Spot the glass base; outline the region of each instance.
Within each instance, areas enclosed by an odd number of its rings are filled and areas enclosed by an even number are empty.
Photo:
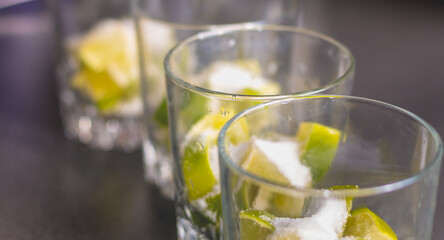
[[[60,101],[61,115],[65,130],[65,135],[70,139],[76,139],[83,143],[87,144],[92,148],[105,151],[112,150],[120,150],[126,152],[131,152],[140,149],[141,137],[141,124],[140,117],[136,116],[106,116],[99,114],[94,106],[90,104],[82,104],[77,98],[74,92],[67,90],[61,92],[60,97]]]
[[[167,155],[160,150],[154,148],[150,141],[145,139],[143,142],[144,164],[144,172],[145,178],[147,182],[152,183],[158,187],[163,196],[167,199],[172,200],[174,192],[174,183],[172,173],[172,165],[171,158],[167,157]]]

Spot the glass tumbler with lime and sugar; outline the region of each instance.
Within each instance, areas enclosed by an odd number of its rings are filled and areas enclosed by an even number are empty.
[[[144,103],[143,142],[144,174],[147,181],[157,186],[164,197],[172,200],[174,186],[172,154],[170,144],[165,77],[163,69],[163,61],[168,51],[179,42],[199,32],[226,27],[230,27],[247,23],[263,23],[295,26],[300,16],[300,1],[296,0],[215,0],[207,1],[185,0],[132,0],[134,16],[138,34],[138,51],[142,61],[141,70],[143,81],[141,81],[142,98]],[[186,64],[188,56],[184,54],[182,66]]]
[[[331,38],[318,33],[295,28],[281,26],[248,24],[241,26],[219,29],[213,31],[200,33],[182,42],[169,52],[165,61],[165,69],[167,77],[167,95],[172,148],[174,163],[174,174],[176,185],[176,202],[178,218],[178,233],[180,239],[218,239],[220,235],[221,213],[220,180],[216,138],[223,124],[240,111],[262,102],[293,96],[321,93],[342,94],[350,94],[354,69],[354,60],[347,48]],[[236,143],[246,141],[248,136],[244,130],[244,126],[239,125],[238,134],[233,135],[231,140]],[[258,118],[256,124],[261,125],[262,120]]]
[[[129,2],[124,0],[109,1],[95,0],[79,0],[75,1],[63,0],[49,0],[56,29],[58,53],[57,70],[58,96],[61,116],[66,136],[80,141],[96,149],[105,150],[119,150],[130,152],[139,149],[141,140],[141,120],[143,109],[140,94],[140,78],[137,54],[135,27],[131,18]]]
[[[222,128],[218,140],[220,167],[221,196],[224,240],[281,240],[290,239],[307,240],[316,239],[361,240],[431,239],[438,181],[443,151],[441,139],[432,127],[414,114],[389,104],[363,98],[340,96],[315,96],[311,97],[297,97],[265,103],[251,108],[235,116]]]

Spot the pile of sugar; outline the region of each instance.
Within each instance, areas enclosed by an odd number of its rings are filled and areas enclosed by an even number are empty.
[[[242,68],[230,63],[221,62],[216,64],[212,67],[208,77],[208,82],[211,89],[216,91],[234,93],[238,93],[247,88],[255,89],[259,89],[265,85],[268,80],[254,75],[246,69]]]
[[[311,175],[310,168],[302,164],[299,157],[299,146],[297,142],[288,140],[274,141],[265,140],[257,138],[252,138],[251,143],[265,154],[270,161],[274,163],[282,174],[290,181],[291,185],[301,187],[305,187],[310,184],[312,179]]]
[[[303,240],[338,240],[343,231],[346,222],[349,215],[346,201],[342,199],[330,199],[325,201],[321,208],[315,214],[310,217],[300,218],[277,218],[272,221],[276,229],[274,233],[269,236],[268,240],[288,239],[293,238]],[[352,238],[341,238],[342,240],[349,239],[354,239]]]

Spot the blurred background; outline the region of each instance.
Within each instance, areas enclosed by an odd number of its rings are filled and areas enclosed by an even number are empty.
[[[157,190],[144,182],[141,152],[130,154],[94,151],[82,144],[65,139],[59,114],[54,73],[57,56],[53,17],[45,0],[0,0],[0,239],[176,239],[173,203],[162,199]],[[300,26],[328,34],[346,45],[354,54],[357,63],[353,95],[362,96],[384,101],[404,108],[420,116],[437,129],[440,135],[444,137],[444,1],[437,0],[415,1],[375,0],[371,1],[329,0],[308,0],[300,2],[302,11],[299,21]],[[440,184],[433,239],[442,239],[444,219],[444,206],[438,204],[444,200],[444,184]]]

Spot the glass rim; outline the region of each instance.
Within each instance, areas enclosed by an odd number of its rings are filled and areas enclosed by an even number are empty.
[[[318,197],[336,197],[340,198],[347,197],[358,197],[373,196],[395,191],[409,186],[424,178],[442,160],[443,154],[443,143],[437,131],[428,123],[415,114],[409,111],[391,104],[376,100],[361,97],[337,95],[314,95],[316,96],[303,97],[297,96],[289,98],[266,102],[254,106],[244,110],[237,114],[226,123],[222,128],[217,139],[219,159],[221,166],[223,161],[226,166],[236,173],[245,177],[252,181],[272,188],[287,194],[291,193],[308,195]],[[381,185],[370,187],[355,189],[341,189],[332,191],[327,189],[311,188],[306,188],[286,185],[274,181],[268,180],[255,174],[249,172],[245,170],[230,158],[225,147],[224,142],[227,130],[236,122],[243,117],[274,105],[287,104],[291,102],[302,101],[306,99],[324,99],[327,98],[344,99],[362,103],[368,103],[400,113],[416,121],[426,129],[431,135],[434,141],[438,145],[432,160],[429,164],[412,176],[396,181]]]
[[[344,45],[331,37],[324,34],[307,29],[289,26],[265,24],[248,23],[244,23],[233,26],[219,27],[212,30],[198,33],[188,38],[174,46],[167,54],[164,60],[164,66],[165,74],[176,84],[190,91],[209,96],[216,96],[222,99],[232,99],[234,95],[238,101],[246,100],[263,101],[277,100],[294,96],[304,96],[316,94],[326,90],[331,89],[337,86],[348,79],[354,73],[355,65],[355,60],[350,50]],[[297,34],[301,34],[320,39],[336,47],[347,55],[350,60],[350,62],[343,74],[320,87],[314,88],[307,90],[294,92],[286,94],[264,95],[257,95],[237,94],[211,90],[191,83],[176,75],[172,69],[171,64],[172,58],[185,46],[191,43],[211,38],[230,33],[245,31],[255,31],[259,32],[264,31],[270,31],[291,32]]]
[[[159,18],[155,18],[148,15],[143,15],[143,18],[156,23],[165,25],[172,28],[176,29],[185,30],[191,30],[200,31],[211,30],[217,28],[234,26],[238,26],[246,24],[260,24],[270,20],[277,20],[275,19],[264,19],[250,20],[242,22],[237,22],[216,24],[208,24],[188,23],[190,24],[164,20]],[[140,1],[142,0],[138,0],[133,2],[133,11],[142,12],[139,7],[140,7]],[[140,14],[136,14],[137,17]]]
[[[181,30],[207,31],[218,28],[222,28],[231,27],[241,26],[247,24],[261,24],[267,20],[261,19],[243,22],[237,22],[222,24],[196,24],[194,23],[188,24],[177,22],[168,21],[157,18],[152,17],[147,15],[143,15],[143,19],[149,20],[151,22],[168,26],[170,28]],[[135,11],[139,11],[138,9]],[[135,15],[138,16],[140,15]]]

